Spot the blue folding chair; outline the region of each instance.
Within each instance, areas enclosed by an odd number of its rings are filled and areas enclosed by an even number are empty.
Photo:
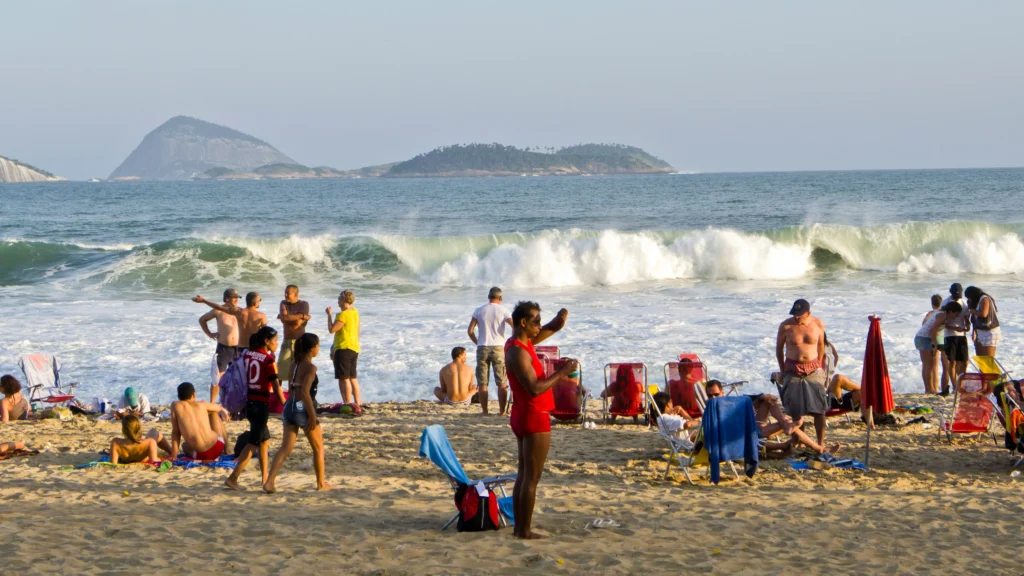
[[[457,489],[459,485],[471,485],[482,484],[489,490],[498,490],[502,496],[498,501],[501,522],[503,526],[514,524],[514,519],[512,505],[512,497],[508,496],[503,485],[508,482],[515,482],[517,474],[484,478],[478,481],[470,480],[460,463],[448,439],[443,426],[435,424],[425,428],[422,434],[419,455],[427,458],[442,470],[450,480],[453,490]],[[458,512],[440,530],[446,529],[459,518]]]

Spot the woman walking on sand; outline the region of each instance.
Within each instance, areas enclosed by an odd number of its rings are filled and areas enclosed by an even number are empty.
[[[997,315],[998,310],[994,299],[978,287],[969,286],[964,292],[970,310],[971,322],[974,329],[973,335],[976,355],[995,357],[997,347],[1001,340],[1000,324]]]
[[[944,344],[942,325],[945,317],[939,309],[942,303],[942,297],[936,294],[931,297],[932,309],[924,317],[920,328],[914,337],[915,347],[919,352],[922,364],[922,376],[926,394],[938,394],[939,390],[940,368],[940,351]]]
[[[263,485],[263,490],[270,494],[276,491],[276,477],[282,466],[294,447],[299,429],[303,430],[313,451],[313,464],[318,491],[334,488],[325,482],[324,449],[322,431],[317,418],[315,408],[315,397],[318,385],[317,369],[312,360],[319,354],[319,339],[314,333],[305,333],[295,341],[294,348],[295,363],[290,381],[289,396],[282,413],[282,422],[284,426],[284,433],[281,447],[275,455],[266,481]]]

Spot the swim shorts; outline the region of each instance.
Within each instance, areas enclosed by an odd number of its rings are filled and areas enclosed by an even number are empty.
[[[332,357],[336,379],[357,379],[357,367],[358,353],[349,349],[339,349],[334,351],[333,358]]]
[[[264,442],[269,441],[271,436],[267,425],[270,412],[268,403],[249,400],[246,404],[246,417],[250,425],[249,444],[257,446]]]
[[[224,452],[225,443],[222,437],[218,436],[216,443],[212,447],[205,451],[201,452],[194,452],[192,456],[194,460],[205,461],[210,461],[217,460]]]
[[[229,346],[219,343],[218,342],[216,349],[216,354],[217,364],[219,372],[223,373],[232,360],[241,355],[240,348],[236,346]]]
[[[950,361],[961,362],[967,362],[969,355],[967,340],[966,336],[945,336],[945,352],[947,357]]]
[[[783,376],[782,399],[784,411],[795,419],[807,414],[818,415],[823,415],[827,410],[826,376],[823,370],[819,368],[804,376],[799,376],[793,372],[787,371]]]
[[[294,355],[294,346],[295,340],[291,339],[284,339],[281,345],[280,352],[277,357],[277,364],[279,377],[281,381],[291,381],[293,369]]]
[[[992,347],[998,347],[1001,341],[1001,330],[997,327],[990,330],[976,330],[977,344],[981,346]]]
[[[853,411],[858,409],[859,407],[854,405],[852,392],[847,392],[843,394],[841,399],[837,399],[833,396],[829,397],[830,410],[836,410]]]
[[[517,438],[521,438],[528,435],[543,433],[549,433],[551,430],[550,417],[548,412],[537,412],[533,411],[517,410],[518,404],[513,404],[510,420],[512,430]]]

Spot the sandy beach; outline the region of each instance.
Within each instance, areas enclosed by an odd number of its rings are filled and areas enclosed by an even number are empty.
[[[679,472],[664,479],[664,441],[644,426],[554,427],[549,462],[540,486],[535,527],[550,536],[546,541],[515,541],[509,528],[485,534],[438,530],[454,512],[448,481],[430,462],[417,457],[420,433],[427,424],[442,423],[470,477],[515,472],[515,442],[504,418],[480,416],[478,408],[443,408],[429,402],[370,404],[364,418],[324,418],[328,481],[341,487],[328,493],[315,492],[308,445],[301,440],[279,479],[279,494],[260,494],[257,467],[251,465],[241,478],[250,491],[239,494],[223,488],[226,470],[204,469],[158,471],[139,465],[120,468],[63,469],[92,460],[120,430],[119,424],[76,417],[71,423],[48,420],[0,425],[0,440],[27,439],[30,448],[47,448],[42,454],[0,461],[0,537],[5,542],[4,565],[12,573],[298,573],[372,574],[669,573],[757,574],[772,573],[1022,573],[1016,551],[1023,542],[1018,515],[1024,503],[1018,484],[1009,474],[1013,459],[990,439],[956,439],[952,447],[936,434],[937,415],[930,415],[931,429],[918,424],[880,430],[872,436],[871,471],[793,471],[785,461],[765,461],[755,478],[710,485],[705,475],[690,487]],[[844,444],[845,455],[863,458],[864,426],[833,419],[827,438]],[[897,404],[949,405],[950,399],[897,396]],[[272,451],[280,444],[281,424],[272,421]],[[614,520],[619,527],[592,527],[597,518]],[[228,425],[232,437],[244,429],[245,422]]]

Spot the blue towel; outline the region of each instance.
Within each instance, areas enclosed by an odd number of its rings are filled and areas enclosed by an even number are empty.
[[[462,484],[468,485],[472,483],[459,462],[447,437],[445,430],[441,425],[436,424],[426,427],[421,436],[421,443],[419,455],[427,458],[436,465],[450,477]]]
[[[759,464],[758,441],[758,430],[753,409],[751,397],[745,396],[727,396],[709,399],[702,420],[704,443],[709,455],[710,476],[713,483],[718,484],[720,480],[720,462],[744,459],[744,472],[750,478],[756,473]]]
[[[513,503],[513,496],[498,498],[498,506],[500,511],[506,518],[509,524],[515,526]]]
[[[826,453],[817,458],[821,461],[829,463],[834,468],[867,471],[868,469],[863,463],[856,459],[851,458],[843,459],[836,458],[830,454]],[[794,470],[811,470],[807,460],[790,459],[788,461]]]

